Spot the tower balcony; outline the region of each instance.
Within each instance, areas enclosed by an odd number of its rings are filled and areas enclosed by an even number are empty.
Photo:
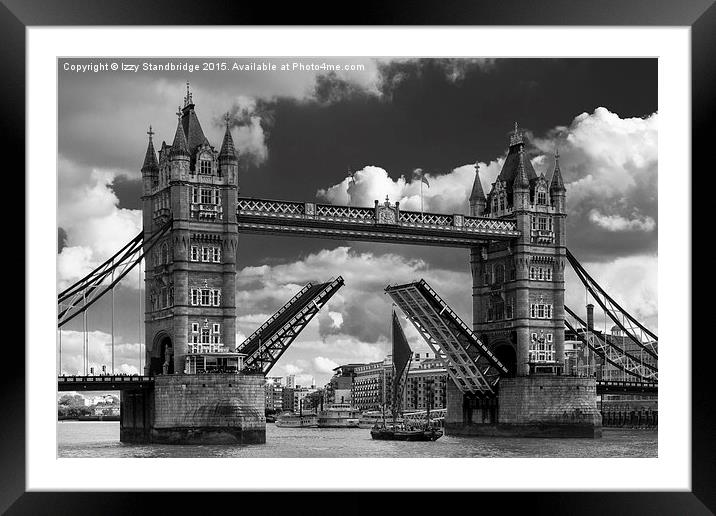
[[[221,205],[204,203],[192,203],[190,206],[190,212],[193,217],[202,220],[215,220],[223,218],[223,206]]]
[[[539,244],[550,244],[554,243],[554,232],[549,230],[531,230],[531,242]]]

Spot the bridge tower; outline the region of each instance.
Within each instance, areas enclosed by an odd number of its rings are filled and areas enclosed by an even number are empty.
[[[448,413],[445,430],[450,434],[477,435],[586,437],[601,437],[601,417],[596,405],[596,383],[594,379],[563,376],[564,350],[564,270],[566,263],[566,191],[560,169],[558,152],[551,179],[536,174],[525,151],[525,137],[515,124],[504,164],[488,195],[484,194],[478,169],[470,198],[470,215],[515,221],[521,236],[507,241],[494,241],[471,248],[471,268],[473,280],[473,331],[507,368],[508,373],[499,379],[497,397],[483,397],[460,393],[454,384],[448,383]]]
[[[188,84],[183,107],[179,107],[177,125],[172,145],[163,143],[156,153],[150,126],[148,146],[142,168],[143,188],[142,197],[145,252],[145,332],[146,352],[145,373],[153,377],[152,388],[121,391],[120,440],[124,442],[148,442],[186,444],[237,443],[265,443],[265,400],[262,374],[248,374],[241,370],[243,354],[235,353],[235,284],[237,241],[236,202],[238,190],[238,160],[226,116],[226,128],[220,150],[214,148],[203,133]],[[169,230],[152,246],[150,236],[167,226]]]
[[[146,349],[145,374],[184,373],[190,343],[220,343],[232,351],[235,347],[235,273],[237,237],[235,206],[238,189],[238,160],[227,121],[223,141],[218,153],[204,136],[187,83],[187,92],[183,105],[177,113],[178,121],[172,145],[163,142],[156,157],[150,126],[148,147],[142,168],[143,188],[142,194],[144,241],[166,224],[171,222],[171,230],[145,257],[145,334]]]
[[[538,176],[525,153],[525,137],[516,126],[511,138],[508,153],[501,171],[492,186],[489,195],[485,196],[477,171],[470,201],[470,215],[514,219],[522,235],[511,242],[494,242],[471,249],[471,266],[473,281],[473,329],[515,376],[526,376],[532,374],[560,374],[563,362],[564,345],[564,270],[566,259],[566,192],[562,178],[557,153],[554,171],[550,182],[542,174]]]

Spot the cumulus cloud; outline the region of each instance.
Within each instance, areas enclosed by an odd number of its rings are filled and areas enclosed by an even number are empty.
[[[643,217],[635,212],[630,219],[620,215],[604,215],[596,209],[592,209],[589,214],[589,220],[608,231],[614,232],[625,231],[643,231],[647,232],[655,230],[656,224],[652,217]]]
[[[267,134],[265,130],[264,114],[258,109],[256,98],[240,95],[233,100],[229,113],[230,119],[230,126],[233,130],[232,136],[235,146],[241,157],[248,159],[255,165],[263,163],[268,157],[268,147],[266,142]],[[224,119],[215,119],[215,125],[224,127]]]
[[[59,173],[58,196],[58,225],[64,229],[64,245],[57,257],[58,277],[58,288],[62,290],[89,272],[112,255],[142,230],[141,210],[122,209],[118,207],[118,200],[111,187],[113,181],[118,171],[86,167],[59,155],[58,161]]]
[[[607,262],[586,262],[582,264],[592,277],[626,310],[646,326],[653,331],[658,332],[658,290],[657,285],[658,257],[654,255],[636,255],[617,259]],[[579,314],[586,313],[584,308],[587,302],[591,302],[597,307],[597,303],[590,298],[585,299],[585,292],[580,281],[569,267],[565,272],[565,279],[567,286],[565,298],[565,303]],[[595,326],[601,330],[606,325],[608,331],[614,323],[610,319],[604,320],[604,315],[599,308],[595,308]]]
[[[533,143],[538,150],[550,154],[559,147],[561,170],[567,187],[568,223],[568,238],[571,248],[584,252],[589,259],[613,260],[616,256],[656,251],[656,230],[658,223],[657,187],[658,177],[658,112],[643,118],[623,118],[603,107],[599,107],[592,113],[583,113],[575,117],[569,125],[555,127],[543,137],[534,138]],[[544,163],[549,166],[554,160],[548,159]]]
[[[422,185],[422,210],[444,213],[467,213],[469,197],[475,177],[475,164],[458,166],[446,174],[434,174],[424,171],[424,177],[428,180],[429,186],[422,183],[417,174],[407,178],[403,175],[393,180],[385,169],[377,166],[367,166],[346,177],[339,183],[317,191],[317,198],[328,203],[358,206],[372,206],[375,200],[383,202],[387,194],[390,203],[399,202],[402,210],[421,211],[421,183]],[[480,163],[480,174],[483,186],[486,191],[499,173],[504,158],[499,158],[488,163]]]
[[[339,364],[332,360],[326,357],[318,356],[313,359],[312,363],[315,369],[320,372],[325,373],[331,374],[334,368],[338,367]]]

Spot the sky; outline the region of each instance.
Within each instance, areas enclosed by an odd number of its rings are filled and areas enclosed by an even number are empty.
[[[199,119],[210,144],[220,148],[225,113],[230,113],[232,136],[240,154],[239,195],[263,198],[372,206],[375,199],[399,201],[402,208],[420,210],[420,186],[412,171],[422,168],[431,186],[422,190],[425,211],[466,214],[477,162],[486,194],[500,171],[515,122],[527,133],[529,156],[537,172],[551,176],[557,146],[567,193],[567,247],[612,297],[653,331],[658,331],[657,296],[657,61],[653,59],[381,59],[351,58],[195,59],[128,59],[123,62],[140,65],[139,71],[76,71],[78,65],[104,62],[78,59],[59,61],[58,116],[58,290],[66,287],[97,266],[141,230],[140,173],[151,123],[156,146],[173,140],[177,107],[182,104],[188,80]],[[294,342],[270,372],[271,376],[297,375],[298,384],[325,384],[338,364],[381,360],[390,350],[390,302],[384,291],[385,285],[425,278],[465,321],[471,321],[471,286],[468,250],[305,238],[240,235],[237,262],[237,343],[241,341],[307,283],[342,275],[346,283]],[[142,351],[139,275],[133,271],[115,292],[115,366],[118,371],[136,373]],[[102,298],[88,315],[90,363],[97,368],[111,362],[111,300]],[[82,369],[82,325],[80,317],[62,330],[62,370],[71,374]],[[567,271],[566,304],[583,314],[586,294],[573,272]],[[199,64],[198,71],[144,71],[141,64]],[[403,326],[415,352],[429,351],[414,329],[403,318]],[[201,62],[227,62],[227,71],[201,70]],[[277,71],[245,70],[250,63],[276,65]],[[612,325],[597,312],[596,326]]]

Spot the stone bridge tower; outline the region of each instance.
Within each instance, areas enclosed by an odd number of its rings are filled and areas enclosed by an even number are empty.
[[[497,384],[497,396],[487,398],[459,393],[454,385],[448,385],[448,409],[445,422],[446,432],[453,435],[541,436],[554,437],[601,437],[601,416],[597,408],[595,379],[562,376],[564,353],[564,271],[566,263],[566,192],[559,166],[559,155],[555,154],[555,167],[550,180],[536,174],[526,154],[524,136],[517,127],[511,137],[506,160],[488,195],[484,194],[478,171],[470,198],[470,215],[515,220],[521,236],[509,242],[493,242],[471,249],[471,267],[473,279],[473,329],[480,339],[490,347],[509,372]]]
[[[163,141],[157,157],[150,127],[148,148],[142,168],[143,188],[142,196],[144,241],[169,222],[172,229],[145,255],[145,331],[146,353],[145,374],[185,373],[187,350],[192,343],[218,343],[231,350],[235,349],[235,277],[237,234],[235,207],[238,190],[238,160],[226,118],[226,129],[220,150],[216,152],[203,133],[187,82],[187,92],[183,106],[177,113],[178,121],[173,143],[169,146]]]
[[[478,171],[470,199],[470,215],[500,218],[514,218],[522,235],[514,241],[493,243],[471,249],[471,265],[473,280],[473,326],[476,333],[510,369],[511,375],[524,376],[535,374],[560,374],[563,362],[564,345],[564,270],[566,259],[566,193],[559,165],[559,154],[555,156],[555,167],[550,181],[535,172],[525,151],[525,137],[516,126],[511,138],[506,160],[488,195],[484,195]]]

